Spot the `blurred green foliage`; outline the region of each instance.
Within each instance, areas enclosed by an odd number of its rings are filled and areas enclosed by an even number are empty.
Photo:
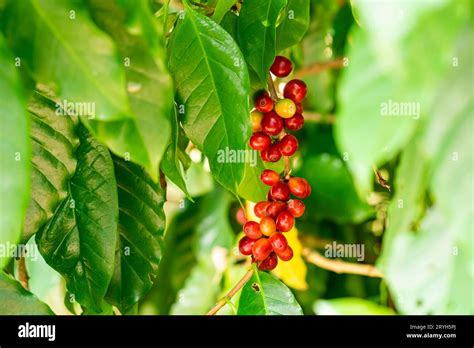
[[[296,224],[303,247],[324,253],[332,243],[364,245],[364,263],[373,264],[384,274],[384,279],[335,273],[306,262],[306,290],[291,289],[272,273],[258,272],[219,314],[474,314],[473,244],[472,235],[473,151],[473,52],[472,5],[466,0],[390,1],[278,0],[237,2],[225,0],[177,1],[138,1],[136,8],[130,0],[85,2],[61,0],[45,7],[45,0],[0,4],[0,92],[0,112],[6,140],[0,149],[2,169],[2,211],[0,243],[17,243],[22,235],[31,244],[45,236],[44,224],[55,230],[56,247],[64,244],[57,219],[76,176],[89,191],[98,183],[77,169],[80,160],[91,162],[90,153],[78,153],[79,135],[97,138],[113,152],[119,202],[116,210],[120,220],[108,224],[109,238],[96,248],[105,252],[107,258],[69,246],[56,255],[39,243],[40,261],[27,260],[31,293],[25,292],[12,276],[19,262],[1,258],[0,293],[7,290],[9,298],[0,296],[0,313],[51,313],[44,302],[56,313],[113,314],[205,314],[246,272],[249,261],[238,253],[237,243],[242,234],[235,215],[241,205],[265,199],[267,189],[258,178],[264,167],[283,171],[283,160],[275,164],[221,163],[217,160],[218,149],[230,145],[245,151],[250,126],[247,100],[263,87],[267,70],[277,53],[291,57],[298,77],[307,82],[309,93],[303,104],[307,116],[305,127],[297,133],[300,148],[293,162],[293,174],[307,178],[313,189],[304,215]],[[58,98],[96,101],[99,113],[113,117],[82,121],[88,128],[80,133],[76,120],[54,118],[53,94]],[[86,263],[107,271],[99,278],[91,271],[93,294],[74,297],[70,281],[63,265],[79,255]],[[35,11],[30,30],[41,37],[14,30],[17,16],[30,8]],[[78,5],[75,25],[60,17],[48,23],[48,15]],[[81,238],[95,243],[101,239],[78,222],[65,226],[81,230]],[[10,67],[15,56],[23,57],[25,67],[19,75]],[[122,68],[121,61],[129,56],[138,64],[133,71]],[[12,149],[22,152],[26,161],[10,164]],[[114,166],[107,156],[101,174],[110,173]],[[86,200],[98,209],[107,210],[89,194]],[[374,170],[385,179],[391,191],[379,184]],[[32,185],[30,208],[26,207],[29,177]],[[127,245],[132,252],[131,265],[123,253]],[[51,59],[47,47],[56,47],[57,58]],[[30,91],[26,80],[37,82],[36,92]],[[27,116],[22,107],[26,94],[29,98]],[[30,157],[27,134],[34,140]],[[48,86],[46,95],[38,94],[38,88]],[[354,257],[344,257],[345,262],[361,262]],[[124,175],[124,164],[134,175]],[[115,222],[119,227],[116,234],[111,233]],[[118,158],[130,156],[132,164]],[[320,68],[330,61],[334,68]],[[171,78],[177,95],[173,100]],[[289,17],[295,7],[296,21]],[[109,21],[109,12],[118,15]]]

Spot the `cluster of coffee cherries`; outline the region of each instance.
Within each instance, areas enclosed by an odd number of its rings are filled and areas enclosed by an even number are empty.
[[[311,192],[311,188],[307,180],[297,177],[292,177],[287,170],[281,174],[267,168],[261,174],[260,179],[266,185],[270,186],[266,201],[258,202],[254,207],[254,214],[259,218],[261,222],[249,221],[244,224],[243,229],[245,236],[239,241],[239,250],[244,255],[252,255],[252,260],[258,263],[259,270],[272,270],[278,265],[278,258],[285,262],[293,258],[293,251],[283,233],[289,231],[293,228],[295,218],[302,216],[305,210],[305,205],[300,199],[307,198]],[[283,92],[284,98],[273,100],[266,91],[258,95],[255,101],[255,109],[251,114],[253,133],[250,139],[250,146],[254,149],[259,151],[263,161],[270,162],[278,162],[282,156],[290,157],[298,150],[298,141],[294,135],[286,133],[289,131],[296,131],[302,128],[304,124],[303,110],[301,103],[307,92],[307,88],[304,82],[295,78],[286,84]],[[290,60],[281,56],[277,56],[270,70],[275,77],[286,77],[292,72],[292,64]]]
[[[298,141],[294,135],[288,133],[284,130],[291,131],[296,131],[302,128],[304,124],[303,110],[301,103],[307,93],[307,85],[302,81],[297,79],[293,79],[286,84],[283,91],[284,99],[273,100],[266,91],[258,95],[255,101],[255,109],[251,114],[253,133],[250,139],[250,146],[254,149],[260,151],[262,160],[268,162],[278,162],[282,156],[291,156],[298,150]],[[278,77],[285,77],[289,75],[292,69],[291,61],[286,58],[281,56],[277,56],[271,68],[271,72]]]

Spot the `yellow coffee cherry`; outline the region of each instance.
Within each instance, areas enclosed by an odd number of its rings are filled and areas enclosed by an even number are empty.
[[[261,129],[261,122],[264,114],[257,110],[255,110],[251,112],[251,116],[252,130],[254,133],[260,131]]]
[[[278,101],[275,106],[275,111],[280,117],[285,118],[289,118],[293,116],[296,112],[296,106],[294,102],[290,99],[285,98]]]

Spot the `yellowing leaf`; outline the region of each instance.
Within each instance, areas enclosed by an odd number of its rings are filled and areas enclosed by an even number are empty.
[[[293,250],[294,254],[293,258],[289,261],[286,262],[279,260],[278,266],[273,270],[273,274],[283,281],[285,284],[294,289],[301,290],[305,290],[309,287],[306,281],[307,268],[302,256],[302,246],[298,238],[298,231],[294,226],[290,231],[284,234]]]

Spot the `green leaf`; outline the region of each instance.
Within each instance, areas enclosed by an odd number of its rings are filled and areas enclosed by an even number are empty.
[[[268,72],[276,54],[276,24],[280,12],[287,3],[287,0],[247,0],[242,5],[239,16],[238,25],[238,36],[240,46],[248,64],[255,72],[265,87],[266,84]]]
[[[249,149],[247,151],[252,151],[252,155],[255,160],[255,162],[250,161],[246,162],[244,176],[238,188],[238,195],[246,200],[257,202],[266,200],[268,190],[268,186],[264,185],[260,179],[260,175],[264,169],[271,169],[281,173],[284,168],[283,160],[275,163],[267,162],[262,162],[259,152]]]
[[[188,7],[184,19],[179,21],[171,36],[170,47],[169,69],[176,83],[178,102],[184,105],[184,116],[181,121],[187,136],[208,158],[211,170],[217,181],[232,192],[236,192],[244,171],[244,163],[219,160],[221,154],[227,150],[238,152],[244,150],[250,133],[249,120],[249,81],[246,66],[239,48],[228,33],[212,20],[197,13]],[[178,110],[183,107],[179,105]]]
[[[301,46],[304,53],[304,66],[310,66],[314,64],[323,62],[328,60],[327,49],[328,45],[326,40],[333,30],[333,21],[339,9],[337,2],[333,1],[325,0],[311,3],[311,22],[307,33],[301,43]],[[304,80],[308,87],[308,93],[305,99],[305,108],[309,110],[313,110],[324,115],[333,112],[335,104],[335,87],[336,77],[329,68],[317,74],[311,74],[303,77]],[[352,19],[352,13],[349,11],[350,18]]]
[[[212,306],[215,302],[220,290],[221,274],[216,274],[216,270],[210,259],[200,260],[196,266],[192,270],[190,276],[186,279],[185,286],[177,293],[177,300],[171,308],[170,313],[172,315],[201,315],[206,313]]]
[[[114,313],[112,305],[109,304],[104,301],[102,301],[102,303],[101,308],[99,312],[97,312],[91,309],[87,308],[83,308],[83,313],[82,311],[81,315],[88,316],[107,315],[114,315]]]
[[[28,283],[30,292],[34,294],[39,300],[49,305],[54,310],[56,310],[58,304],[55,297],[50,294],[57,294],[58,290],[63,292],[63,280],[60,274],[50,267],[45,261],[41,255],[36,245],[34,238],[31,238],[25,246],[25,248],[27,255],[24,259],[26,268],[28,272],[29,279]],[[16,261],[16,266],[19,264]]]
[[[82,1],[74,1],[62,0],[54,1],[40,0],[20,1],[10,1],[6,11],[7,20],[4,24],[7,39],[37,81],[54,88],[60,98],[71,101],[95,103],[95,115],[97,119],[105,121],[120,120],[128,117],[130,109],[126,97],[124,73],[117,58],[113,44],[109,38],[94,25]],[[54,52],[54,60],[49,56]]]
[[[122,39],[117,45],[123,57],[118,54],[113,41],[95,25],[84,2],[61,0],[56,1],[32,0],[23,2],[10,2],[6,12],[5,32],[10,43],[26,68],[38,82],[51,87],[61,103],[69,103],[68,107],[74,108],[91,131],[115,153],[143,165],[156,180],[158,164],[168,143],[171,130],[168,111],[172,101],[171,81],[164,64],[164,54],[159,34],[154,29],[153,17],[146,12],[147,4],[142,1],[128,13],[143,35],[132,35],[120,25],[121,15],[115,12],[107,18],[111,32]],[[127,10],[132,5],[125,1],[120,4]],[[102,2],[102,8],[110,9],[110,2]],[[51,52],[55,52],[55,59],[48,59]],[[79,106],[70,103],[86,103]],[[83,111],[77,108],[84,106]]]
[[[186,183],[183,176],[183,169],[181,163],[179,159],[178,154],[180,150],[179,145],[179,136],[180,138],[179,126],[175,109],[173,108],[172,114],[171,125],[172,127],[171,142],[168,147],[161,163],[161,169],[166,176],[168,178],[182,190],[191,201],[192,199],[187,189]]]
[[[58,108],[49,92],[44,90],[34,92],[28,103],[28,110],[31,122],[30,136],[32,144],[32,162],[31,180],[32,190],[21,240],[25,242],[34,234],[41,229],[52,216],[61,202],[66,198],[68,191],[69,179],[74,175],[77,163],[75,152],[79,144],[79,140],[76,134],[77,117],[67,115],[64,109]]]
[[[349,66],[344,71],[339,91],[340,106],[335,127],[336,142],[341,153],[346,153],[349,158],[348,164],[362,198],[371,190],[373,178],[372,165],[381,165],[391,159],[405,146],[423,118],[429,117],[428,111],[439,87],[447,73],[451,70],[456,36],[466,19],[468,10],[463,10],[462,2],[433,10],[439,3],[396,2],[388,9],[386,3],[381,2],[373,4],[366,4],[359,8],[360,20],[367,31],[355,30],[351,41],[353,45],[348,55]],[[408,18],[387,15],[376,16],[389,10],[393,13],[406,13]],[[402,107],[403,103],[410,103],[411,109],[395,109]],[[436,40],[428,40],[429,37],[436,37]],[[402,19],[404,25],[399,24]]]
[[[471,174],[474,157],[471,150],[474,144],[472,137],[472,110],[474,106],[474,99],[469,92],[472,82],[473,69],[471,64],[473,57],[469,44],[473,39],[470,24],[466,24],[457,41],[455,55],[461,63],[451,71],[451,75],[439,89],[438,97],[431,108],[431,119],[426,119],[421,130],[403,153],[396,177],[395,185],[396,194],[388,212],[389,225],[383,240],[383,252],[378,261],[378,266],[384,273],[397,309],[405,314],[474,314],[474,307],[471,298],[474,280],[470,270],[474,253],[472,242],[472,222],[471,199],[468,193],[473,191]],[[425,201],[429,194],[430,202]],[[451,122],[444,122],[448,117]]]
[[[47,305],[37,299],[34,295],[27,291],[14,279],[0,270],[0,315],[50,315],[54,314]]]
[[[309,26],[310,18],[310,0],[288,0],[288,3],[285,9],[284,18],[283,20],[277,28],[277,36],[276,40],[277,44],[277,53],[296,44],[300,43]]]
[[[239,16],[236,13],[232,12],[227,12],[224,16],[220,22],[221,27],[225,29],[232,37],[236,42],[238,41],[237,34],[238,28],[237,30],[237,25]]]
[[[252,277],[245,285],[242,290],[240,297],[237,315],[303,315],[302,310],[290,289],[270,274],[258,271]]]
[[[297,171],[297,175],[306,178],[314,189],[314,194],[311,195],[306,203],[309,211],[315,211],[318,218],[323,218],[330,219],[339,223],[360,223],[369,217],[372,211],[369,205],[360,199],[356,191],[350,175],[343,161],[339,158],[323,152],[323,154],[305,159],[302,168]]]
[[[192,251],[196,258],[196,263],[182,288],[177,294],[177,300],[171,308],[170,314],[205,314],[216,300],[220,290],[221,281],[227,261],[227,257],[233,245],[235,235],[229,222],[229,209],[234,197],[219,187],[195,203],[199,208],[194,228],[194,241],[192,245]]]
[[[162,31],[163,35],[164,44],[166,44],[167,39],[166,34],[168,34],[171,30],[173,28],[178,16],[178,14],[177,10],[170,8],[169,4],[170,0],[166,0],[163,5],[155,14],[155,16],[162,25],[163,27]],[[154,5],[153,3],[152,6]]]
[[[171,112],[173,104],[173,95],[172,80],[166,68],[164,47],[161,39],[162,35],[145,0],[126,0],[116,3],[112,0],[90,0],[88,4],[97,25],[112,37],[119,51],[125,67],[128,97],[134,117],[132,122],[128,122],[138,138],[117,137],[127,126],[123,122],[105,125],[89,122],[92,129],[98,138],[106,142],[117,155],[141,164],[146,168],[156,182],[158,177],[158,165],[169,143],[171,136]],[[144,146],[146,158],[137,157],[142,150]],[[137,138],[142,144],[136,142]]]
[[[217,186],[216,189],[205,196],[201,202],[196,202],[199,206],[199,222],[196,226],[196,242],[194,246],[195,254],[199,257],[203,257],[208,258],[216,248],[230,249],[232,247],[235,234],[229,222],[229,211],[233,198],[230,194]]]
[[[238,0],[218,0],[216,7],[212,16],[212,18],[217,22],[215,23],[220,23],[223,18],[226,14],[237,1]]]
[[[0,209],[1,213],[0,222],[0,244],[4,246],[8,243],[15,244],[19,241],[30,192],[30,161],[31,151],[28,137],[29,127],[28,117],[25,111],[25,101],[24,94],[15,65],[15,61],[7,49],[3,36],[0,33],[0,96],[0,119],[2,126],[2,139],[0,143],[0,172],[1,176],[0,187]],[[3,255],[0,259],[0,270],[6,265],[9,259]]]
[[[188,204],[184,211],[174,217],[167,228],[164,240],[165,248],[158,272],[157,280],[145,301],[156,308],[157,314],[163,315],[168,314],[172,305],[175,301],[177,292],[183,287],[196,262],[196,257],[193,252],[193,244],[195,240],[194,229],[200,218],[196,213],[194,206]]]
[[[144,296],[152,286],[153,282],[157,275],[162,253],[162,239],[165,226],[165,217],[163,209],[165,193],[146,173],[142,167],[114,156],[115,173],[118,189],[119,209],[118,242],[116,252],[115,270],[108,290],[107,299],[124,313]]]
[[[201,196],[206,194],[213,190],[214,186],[216,186],[215,182],[212,177],[210,173],[206,171],[202,163],[191,162],[189,169],[187,171],[185,181],[190,195],[193,197]]]
[[[393,315],[396,313],[390,308],[378,305],[370,301],[358,298],[335,298],[337,299],[325,300],[319,300],[315,302],[314,309],[315,313],[319,315]]]
[[[74,294],[76,299],[80,304],[97,312],[101,312],[101,304],[111,279],[114,268],[114,258],[118,213],[117,192],[112,159],[106,147],[90,136],[84,127],[80,126],[78,130],[80,144],[76,151],[77,161],[77,169],[70,181],[68,195],[57,208],[54,215],[43,229],[36,234],[36,242],[41,253],[48,264],[64,276],[67,282],[67,288],[70,293]]]

